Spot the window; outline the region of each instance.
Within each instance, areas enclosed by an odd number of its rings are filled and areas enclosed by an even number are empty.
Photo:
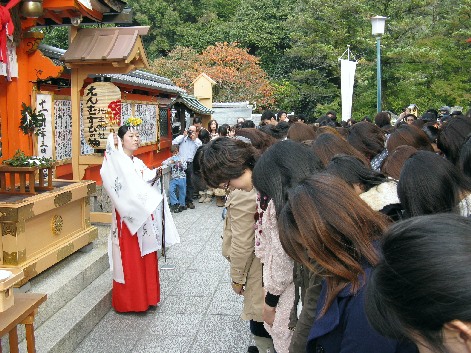
[[[163,137],[169,137],[168,120],[169,113],[168,108],[160,108],[159,110],[159,114],[160,120],[159,118],[160,128],[160,136]]]

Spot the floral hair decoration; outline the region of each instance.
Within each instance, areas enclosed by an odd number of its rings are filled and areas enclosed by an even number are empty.
[[[142,124],[142,119],[141,119],[137,117],[129,117],[124,123],[123,125],[127,126],[130,128],[136,128]]]

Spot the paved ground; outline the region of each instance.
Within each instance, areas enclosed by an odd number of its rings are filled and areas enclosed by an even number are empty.
[[[174,270],[161,270],[161,303],[156,310],[140,314],[133,313],[119,314],[111,310],[76,349],[75,353],[117,353],[122,352],[145,353],[149,352],[158,353],[190,352],[195,353],[216,352],[245,353],[251,341],[247,322],[241,320],[239,315],[242,307],[242,298],[233,293],[230,284],[228,261],[221,256],[222,209],[216,206],[214,201],[209,204],[198,204],[196,199],[195,209],[173,215],[182,241],[168,250],[167,263],[177,266]],[[163,259],[159,259],[159,266],[164,264]]]

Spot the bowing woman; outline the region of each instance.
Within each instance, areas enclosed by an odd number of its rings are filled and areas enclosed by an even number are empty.
[[[118,138],[112,133],[108,137],[104,161],[100,172],[104,187],[111,199],[113,206],[111,231],[109,241],[109,249],[110,267],[113,273],[112,305],[116,312],[140,312],[145,311],[151,306],[156,306],[160,301],[160,287],[157,252],[162,247],[163,239],[166,247],[179,242],[179,236],[172,218],[165,195],[161,191],[158,178],[160,170],[147,168],[144,163],[132,154],[139,148],[140,142],[139,131],[140,119],[130,118],[118,129]],[[163,216],[165,221],[165,237],[162,237],[162,220]]]
[[[341,179],[327,174],[318,173],[313,177],[306,179],[286,192],[288,200],[280,213],[278,220],[280,240],[287,254],[308,268],[323,277],[321,292],[317,305],[317,312],[309,334],[306,352],[353,353],[416,353],[417,349],[414,344],[408,341],[398,341],[381,336],[369,325],[364,309],[365,301],[364,297],[365,285],[368,281],[372,270],[379,260],[380,255],[376,248],[377,242],[388,225],[387,217],[374,211]],[[316,267],[312,265],[311,259],[315,261]]]

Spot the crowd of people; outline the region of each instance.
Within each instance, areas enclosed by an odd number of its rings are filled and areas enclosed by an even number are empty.
[[[363,121],[347,126],[337,126],[335,113],[320,119],[321,123],[310,125],[282,114],[264,113],[261,127],[245,127],[242,122],[203,145],[196,154],[195,177],[203,180],[208,188],[225,189],[227,194],[222,253],[229,261],[233,292],[244,297],[242,318],[247,320],[256,345],[248,348],[248,352],[442,352],[471,352],[471,325],[468,269],[471,262],[471,181],[470,167],[471,112],[443,117],[430,110],[424,116],[411,119],[405,113],[398,124],[391,124],[389,113],[378,113],[373,122]]]
[[[312,125],[285,113],[263,112],[260,126],[242,120],[231,126],[211,120],[205,129],[200,118],[172,142],[172,156],[163,162],[171,171],[168,206],[161,182],[161,168],[150,170],[132,154],[139,146],[138,131],[132,126],[124,124],[116,136],[110,135],[101,174],[114,206],[109,258],[113,269],[113,306],[116,311],[146,311],[160,301],[156,250],[180,241],[170,212],[193,210],[195,197],[202,203],[211,202],[215,195],[217,205],[223,207],[222,254],[229,261],[232,291],[244,298],[241,318],[248,321],[255,345],[247,348],[249,353],[345,352],[358,353],[418,352],[449,353],[471,352],[471,298],[469,294],[471,259],[471,113],[444,115],[429,109],[424,115],[409,119],[411,112],[405,112],[398,123],[392,124],[389,112],[378,113],[374,120],[340,125],[331,111]]]

